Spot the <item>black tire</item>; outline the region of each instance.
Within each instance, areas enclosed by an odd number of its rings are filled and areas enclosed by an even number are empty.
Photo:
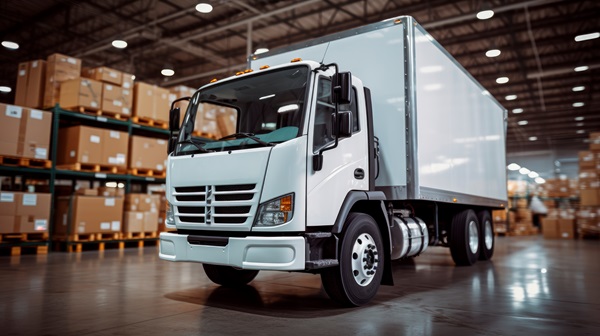
[[[252,281],[256,277],[259,272],[258,270],[241,270],[228,266],[213,265],[207,264],[202,264],[206,274],[211,281],[217,284],[227,287],[240,287],[245,285]]]
[[[480,247],[479,260],[488,260],[492,258],[494,252],[495,242],[495,238],[492,218],[488,210],[481,210],[477,215],[480,226],[479,229],[479,237]]]
[[[459,266],[468,266],[474,264],[478,258],[480,249],[479,238],[479,226],[477,217],[474,211],[470,209],[459,212],[453,218],[450,231],[450,249],[453,260]]]
[[[384,268],[385,256],[383,243],[379,229],[375,221],[371,216],[361,213],[350,213],[346,219],[339,255],[339,265],[335,267],[324,269],[321,274],[323,287],[330,298],[346,306],[360,306],[369,302],[376,294],[380,286]]]

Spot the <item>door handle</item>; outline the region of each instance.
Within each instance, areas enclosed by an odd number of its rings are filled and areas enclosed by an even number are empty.
[[[354,176],[355,178],[360,180],[364,179],[365,175],[364,170],[361,168],[356,168],[354,172]]]

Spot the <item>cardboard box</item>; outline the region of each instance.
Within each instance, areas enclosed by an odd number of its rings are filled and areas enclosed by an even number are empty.
[[[15,105],[17,105],[34,108],[41,108],[43,104],[44,87],[46,72],[46,60],[35,60],[27,62],[20,63],[18,69],[17,81],[15,97]]]
[[[147,211],[145,212],[144,213],[144,219],[143,232],[154,232],[158,231],[158,223],[159,213],[156,211]]]
[[[22,115],[19,134],[19,138],[18,155],[22,157],[47,160],[49,158],[51,129],[52,123],[52,114],[51,112],[32,109],[24,109]]]
[[[128,151],[129,137],[128,133],[110,130],[103,130],[102,143],[102,153],[101,164],[126,168],[127,164]]]
[[[102,141],[104,130],[102,129],[85,126],[75,126],[66,128],[59,130],[58,148],[57,159],[57,164],[66,164],[81,163],[100,164],[102,161]]]
[[[583,189],[581,190],[580,191],[580,205],[583,206],[596,206],[600,205],[600,189]]]
[[[136,211],[124,211],[124,221],[123,232],[128,233],[135,233],[144,231],[144,212]]]
[[[29,76],[29,62],[18,63],[17,81],[15,91],[15,98],[14,105],[25,106],[26,102],[27,92],[27,84]]]
[[[106,67],[99,67],[95,68],[85,70],[86,77],[99,81],[106,83],[114,84],[121,86],[123,81],[123,73],[117,70]]]
[[[220,132],[222,136],[228,135],[236,133],[237,114],[234,113],[225,109],[221,109],[217,116],[217,124]],[[525,204],[527,201],[525,199]]]
[[[130,116],[131,112],[131,102],[130,97],[123,95],[124,89],[118,86],[111,84],[103,83],[102,96],[102,102],[101,109],[104,111],[118,114],[126,116]],[[129,94],[129,90],[125,90]]]
[[[17,214],[18,192],[12,192],[2,191],[0,194],[0,216],[14,216]]]
[[[55,211],[54,232],[59,236],[63,235],[110,232],[120,232],[123,218],[123,198],[118,197],[82,196],[72,196],[70,197],[59,197],[56,203]],[[69,205],[72,200],[71,217],[71,223],[68,222],[69,214]]]
[[[138,136],[132,136],[131,139],[129,151],[130,154],[129,159],[129,168],[139,168],[159,171],[163,171],[166,169],[167,149],[167,140],[157,139]]]
[[[559,219],[558,222],[558,232],[559,238],[566,239],[574,239],[575,235],[575,220],[571,219]]]
[[[97,195],[107,197],[124,197],[124,189],[122,188],[108,187],[99,187],[97,190]]]
[[[545,239],[557,239],[560,237],[559,234],[559,220],[555,218],[543,218],[542,221],[542,232]]]
[[[18,156],[18,143],[20,126],[23,113],[23,107],[12,105],[0,104],[0,123],[1,127],[0,138],[0,155],[13,156]]]
[[[143,117],[164,122],[168,122],[170,106],[169,97],[169,90],[145,83],[137,82],[134,87],[134,102],[133,106],[134,110],[134,116]]]
[[[125,195],[125,209],[128,211],[139,211],[143,212],[150,211],[157,212],[160,207],[160,196],[158,195],[138,193],[133,193]]]
[[[174,100],[185,97],[192,97],[197,89],[182,85],[172,87],[168,88],[169,92],[170,92],[169,97],[169,103],[171,104]],[[180,122],[184,121],[184,116],[186,112],[189,102],[184,100],[179,102],[174,105],[174,107],[180,107]]]
[[[134,86],[134,77],[132,74],[124,73],[122,75],[123,80],[121,85],[123,89],[128,90],[133,90]]]
[[[35,193],[17,193],[17,205],[16,212],[17,220],[15,228],[15,232],[24,233],[34,233],[47,232],[50,218],[51,200],[51,194]]]
[[[589,146],[590,150],[600,151],[600,132],[592,132],[594,133],[590,133],[590,144]]]
[[[18,220],[16,216],[12,215],[4,215],[0,214],[0,234],[7,233],[16,233],[18,228],[17,226],[17,222]]]
[[[591,151],[580,151],[579,154],[579,163],[580,169],[586,169],[595,168],[595,156],[593,152]]]
[[[60,87],[60,94],[59,103],[62,108],[70,108],[83,107],[87,109],[97,110],[101,108],[102,100],[102,83],[91,79],[77,78],[79,79],[70,80],[63,82]]]
[[[46,65],[46,74],[45,79],[43,108],[50,108],[59,102],[60,96],[60,84],[66,81],[76,79],[80,77],[81,69],[81,60],[79,59],[60,54],[53,54],[48,57]]]

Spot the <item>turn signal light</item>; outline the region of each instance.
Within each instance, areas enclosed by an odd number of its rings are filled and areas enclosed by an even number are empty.
[[[211,83],[217,82],[219,80],[217,78],[213,78],[210,82]]]
[[[271,66],[267,65],[264,65],[259,68],[261,70],[267,69]]]
[[[291,63],[299,62],[303,60],[300,58],[295,58],[291,60]]]

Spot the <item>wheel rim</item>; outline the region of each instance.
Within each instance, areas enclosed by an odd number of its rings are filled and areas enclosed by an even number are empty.
[[[471,253],[475,254],[476,253],[478,249],[479,239],[478,234],[477,223],[474,221],[470,221],[468,225],[469,239],[469,247],[471,251]]]
[[[490,221],[486,221],[484,225],[484,238],[485,246],[487,250],[491,250],[493,246],[493,232],[492,225]]]
[[[354,243],[352,251],[352,270],[356,283],[361,286],[366,286],[370,284],[373,279],[378,267],[379,260],[377,247],[372,236],[366,233],[363,233],[357,237]]]

